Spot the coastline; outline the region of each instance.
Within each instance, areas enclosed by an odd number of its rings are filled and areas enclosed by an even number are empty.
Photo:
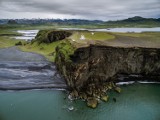
[[[17,91],[22,90],[41,89],[67,89],[67,87],[64,81],[59,75],[56,70],[54,63],[50,62],[43,56],[35,53],[29,52],[25,52],[21,51],[16,47],[9,47],[11,48],[6,48],[0,49],[0,56],[1,54],[0,63],[0,76],[1,80],[0,81],[0,90],[13,90]]]

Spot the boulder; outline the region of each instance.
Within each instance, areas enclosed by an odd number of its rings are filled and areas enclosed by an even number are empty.
[[[98,104],[98,100],[94,98],[88,98],[87,101],[87,106],[92,108],[96,108]]]
[[[103,95],[101,98],[102,101],[107,102],[109,98],[109,96],[107,95]]]

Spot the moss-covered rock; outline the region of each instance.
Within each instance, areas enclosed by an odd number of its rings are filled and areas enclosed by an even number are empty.
[[[119,87],[115,87],[115,91],[119,93],[121,93],[121,88]]]
[[[78,90],[74,90],[69,94],[74,98],[78,98],[79,96],[78,92],[76,91]]]
[[[38,41],[40,43],[51,43],[57,41],[62,40],[72,35],[72,33],[68,31],[63,31],[49,30],[40,30],[35,38],[34,42],[35,40]]]
[[[101,98],[102,101],[107,102],[109,98],[109,96],[105,95],[104,94]]]
[[[96,108],[98,104],[98,100],[94,98],[88,98],[87,101],[87,106],[92,108]]]

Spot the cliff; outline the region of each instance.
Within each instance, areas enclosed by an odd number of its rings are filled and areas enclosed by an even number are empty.
[[[65,39],[66,38],[72,35],[72,33],[68,31],[56,30],[40,30],[36,36],[34,41],[38,41],[40,43],[49,43],[47,44],[54,42]]]
[[[109,89],[114,89],[119,92],[122,91],[117,86],[116,88],[115,83],[120,81],[121,80],[125,80],[118,77],[121,75],[130,75],[134,74],[134,76],[144,76],[141,78],[150,78],[146,80],[151,80],[160,81],[160,49],[158,48],[131,47],[118,47],[102,45],[92,45],[92,44],[86,47],[82,47],[75,49],[73,49],[74,51],[67,53],[68,51],[67,49],[63,49],[65,45],[66,47],[70,43],[67,43],[62,46],[58,46],[56,50],[57,54],[56,55],[56,60],[55,60],[58,69],[64,77],[65,78],[68,85],[71,89],[71,94],[73,97],[80,98],[87,100],[89,105],[90,106],[94,108],[96,103],[97,106],[97,100],[96,102],[95,98],[100,98],[107,101],[108,97],[106,94]],[[95,103],[93,104],[90,103]]]

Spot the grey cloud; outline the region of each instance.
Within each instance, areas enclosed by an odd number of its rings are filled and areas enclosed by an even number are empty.
[[[0,11],[1,17],[10,18],[18,18],[20,13],[22,14],[26,14],[31,17],[42,17],[42,18],[48,15],[50,15],[50,17],[57,18],[55,17],[62,16],[71,18],[73,17],[91,19],[101,19],[105,20],[112,19],[120,19],[130,17],[137,15],[145,17],[159,17],[160,9],[160,1],[158,0],[147,0],[143,1],[137,0],[97,0],[92,1],[82,0],[56,0],[52,1],[48,0],[29,0],[25,1],[21,0],[1,0],[0,3]]]

